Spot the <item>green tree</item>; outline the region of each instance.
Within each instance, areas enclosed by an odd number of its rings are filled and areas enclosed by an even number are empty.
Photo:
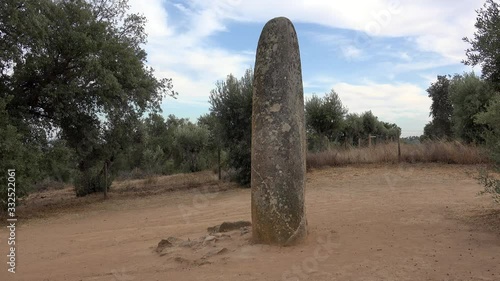
[[[428,95],[432,100],[430,111],[430,116],[434,119],[428,125],[427,130],[424,130],[424,135],[429,138],[434,139],[447,139],[451,138],[453,134],[451,121],[452,117],[453,109],[449,96],[449,91],[450,81],[447,76],[443,76],[437,75],[437,81],[431,84],[431,85],[427,90]]]
[[[487,0],[482,8],[476,11],[478,15],[475,22],[476,31],[472,39],[466,37],[463,40],[472,46],[466,50],[467,60],[462,61],[467,65],[475,66],[480,65],[482,69],[482,77],[486,80],[478,82],[479,79],[469,79],[469,90],[471,97],[466,97],[463,89],[457,97],[462,115],[457,117],[462,119],[463,126],[469,139],[480,134],[482,142],[483,138],[486,143],[491,149],[491,154],[497,165],[497,169],[499,169],[500,157],[500,100],[498,92],[500,87],[500,4],[493,0]],[[485,186],[485,192],[494,194],[497,202],[500,202],[500,180],[491,178],[487,175],[483,175],[480,180]],[[468,105],[462,104],[464,102],[472,102]],[[495,89],[497,94],[493,94]]]
[[[438,139],[441,131],[435,125],[433,119],[424,126],[423,132],[423,134],[421,137],[422,140],[427,140],[432,139],[430,140]]]
[[[357,114],[355,113],[350,113],[346,115],[344,132],[345,132],[346,139],[350,145],[358,145],[358,141],[363,135],[364,130],[363,125],[363,121],[361,117]]]
[[[486,143],[489,147],[491,152],[490,155],[494,162],[496,171],[500,171],[500,95],[498,92],[491,100],[485,112],[482,112],[476,115],[476,122],[477,122],[486,126],[489,128],[484,133],[484,138],[486,139]],[[480,175],[479,180],[486,187],[482,193],[489,193],[493,195],[494,200],[498,203],[500,203],[500,180],[485,173]]]
[[[113,164],[114,171],[122,176],[127,177],[131,175],[134,177],[143,177],[147,175],[162,174],[168,174],[189,171],[189,169],[176,165],[174,158],[179,155],[176,145],[176,133],[180,127],[190,124],[189,120],[170,115],[166,119],[160,113],[150,113],[147,117],[140,120],[136,126],[130,127],[128,133],[130,136],[129,140],[131,143],[127,149],[120,151]]]
[[[487,145],[491,148],[491,155],[497,165],[497,168],[500,168],[500,94],[497,93],[491,100],[485,111],[485,112],[478,113],[475,117],[477,123],[487,126],[487,130],[485,130],[483,135],[486,140]]]
[[[167,174],[174,172],[175,168],[168,162],[172,160],[175,150],[175,133],[180,125],[187,123],[187,120],[177,118],[173,115],[169,115],[166,120],[161,114],[153,113],[148,116],[144,121],[145,134],[144,139],[143,152],[139,166],[149,174]]]
[[[365,112],[361,114],[361,116],[363,127],[363,131],[364,137],[366,137],[370,134],[376,134],[377,130],[378,118],[370,111]]]
[[[7,101],[0,97],[0,180],[3,184],[0,185],[0,211],[5,210],[7,206],[8,183],[8,170],[14,169],[16,174],[15,187],[16,191],[15,194],[18,199],[24,196],[29,192],[29,186],[41,179],[39,163],[41,157],[41,153],[36,147],[23,143],[22,136],[17,130],[15,126],[11,125],[11,121],[5,108]]]
[[[228,153],[228,166],[236,170],[236,175],[235,180],[243,185],[249,185],[251,176],[251,134],[252,112],[253,78],[253,71],[249,68],[239,80],[232,75],[228,76],[225,81],[217,81],[216,88],[211,91],[209,102],[211,105],[210,111],[217,118],[220,130],[221,141]]]
[[[221,127],[215,114],[213,112],[208,114],[203,115],[198,118],[198,126],[205,126],[209,131],[209,138],[207,150],[206,152],[208,156],[209,162],[210,167],[214,168],[217,167],[219,174],[219,179],[221,179],[221,172],[223,165],[224,159],[224,154],[222,150],[223,146],[222,147]]]
[[[486,0],[484,6],[477,11],[477,16],[475,25],[476,31],[473,36],[473,38],[463,38],[463,40],[472,46],[466,50],[467,59],[463,61],[466,65],[481,65],[482,69],[482,77],[495,84],[497,90],[499,89],[500,77],[500,52],[498,51],[500,48],[500,5],[494,0]]]
[[[5,107],[12,121],[25,138],[33,135],[33,128],[42,128],[46,131],[56,130],[69,147],[75,150],[78,161],[79,179],[76,184],[91,191],[102,190],[102,163],[111,163],[120,151],[125,150],[130,142],[128,131],[137,125],[137,121],[145,111],[158,111],[163,95],[173,95],[171,80],[155,78],[153,70],[146,65],[146,53],[141,47],[147,38],[144,31],[145,17],[135,14],[125,14],[128,9],[127,0],[101,0],[23,1],[6,0],[0,6],[0,54],[1,86],[0,97],[13,97]]]
[[[166,153],[170,153],[172,149],[167,146],[174,140],[171,137],[170,142],[164,142],[168,137],[169,133],[172,133],[175,129],[169,130],[165,118],[160,114],[156,113],[152,113],[143,121],[145,133],[145,137],[149,147],[160,147]],[[168,118],[171,120],[177,120],[176,116],[170,115]]]
[[[455,136],[468,143],[484,143],[483,133],[486,129],[485,125],[476,123],[474,119],[477,114],[487,111],[485,110],[494,92],[490,85],[486,81],[482,80],[472,72],[473,73],[465,73],[462,75],[455,75],[450,82],[449,94],[453,107],[452,122]]]
[[[204,156],[203,152],[208,148],[209,142],[209,131],[207,127],[195,125],[195,124],[190,123],[180,127],[176,130],[175,137],[175,141],[176,153],[175,162],[178,167],[182,167],[184,171],[195,172],[207,168],[207,160]]]
[[[44,157],[41,161],[41,167],[42,173],[44,178],[54,181],[66,183],[70,183],[74,178],[77,163],[75,158],[74,151],[67,146],[65,140],[55,139],[49,142],[47,147],[43,148]]]
[[[394,123],[390,123],[381,121],[380,124],[383,129],[378,133],[380,134],[382,138],[395,140],[396,139],[400,136],[401,132],[401,128]]]
[[[344,118],[347,113],[347,109],[343,105],[337,93],[333,89],[321,99],[315,95],[306,101],[305,106],[305,117],[307,130],[312,134],[326,137],[330,141],[338,140],[342,135],[344,123]]]
[[[221,147],[221,130],[220,125],[217,118],[213,112],[210,113],[206,114],[205,114],[199,117],[198,120],[198,126],[202,126],[207,127],[210,133],[209,136],[209,145],[211,149],[216,150]]]

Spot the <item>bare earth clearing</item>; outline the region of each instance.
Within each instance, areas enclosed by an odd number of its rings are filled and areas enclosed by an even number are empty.
[[[207,236],[207,228],[228,221],[250,220],[250,190],[233,188],[227,184],[209,183],[212,189],[227,189],[221,192],[202,194],[203,188],[165,192],[158,183],[150,190],[133,184],[119,185],[110,194],[111,200],[88,204],[101,196],[75,199],[56,208],[43,207],[43,202],[55,202],[71,194],[71,190],[50,191],[32,196],[30,207],[18,208],[21,219],[17,231],[18,261],[16,274],[8,274],[6,262],[1,262],[0,280],[111,280],[115,281],[182,280],[362,280],[368,281],[411,280],[500,280],[500,208],[493,203],[489,196],[476,196],[482,188],[467,172],[476,172],[476,167],[470,166],[417,164],[398,166],[367,165],[319,170],[307,173],[306,199],[309,234],[307,241],[299,246],[282,248],[250,244],[250,234],[236,230],[203,243],[197,241]],[[160,240],[174,237],[193,242],[191,246],[170,247],[160,252],[155,251]],[[6,261],[6,240],[1,239],[2,259]],[[6,237],[7,232],[4,227],[0,232],[1,237]],[[156,196],[137,196],[152,193]]]

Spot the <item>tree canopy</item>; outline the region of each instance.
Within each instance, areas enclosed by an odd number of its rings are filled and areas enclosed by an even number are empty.
[[[424,129],[424,135],[430,138],[437,139],[447,139],[452,138],[452,122],[451,122],[453,110],[448,91],[449,91],[450,81],[447,76],[437,75],[437,81],[431,84],[431,85],[427,90],[428,95],[432,100],[430,111],[430,115],[433,119]]]
[[[453,115],[452,115],[454,135],[459,138],[468,143],[472,142],[479,143],[484,143],[483,133],[486,128],[483,124],[478,124],[475,120],[475,115],[485,111],[488,104],[493,94],[493,90],[490,84],[483,80],[472,72],[473,73],[465,73],[462,75],[455,75],[451,81],[449,91],[450,99],[453,105]]]
[[[343,135],[342,134],[344,123],[344,118],[347,113],[347,109],[343,105],[337,93],[332,89],[330,93],[326,94],[321,98],[315,95],[306,101],[305,106],[305,116],[307,129],[310,133],[326,137],[329,141],[334,141]]]
[[[240,184],[247,185],[250,183],[251,173],[251,136],[252,114],[253,78],[253,71],[249,68],[242,77],[238,79],[232,75],[228,75],[225,81],[217,81],[215,88],[211,92],[209,102],[211,106],[210,111],[218,122],[218,126],[212,128],[217,128],[217,133],[221,135],[219,139],[224,147],[228,152],[228,166],[236,170],[235,178]]]
[[[146,41],[145,26],[146,18],[137,14],[127,14],[129,6],[125,0],[71,0],[53,1],[49,0],[31,1],[5,0],[0,6],[0,98],[6,102],[5,107],[11,121],[25,139],[46,139],[56,135],[65,140],[68,146],[75,150],[78,160],[78,168],[82,173],[104,162],[112,162],[118,151],[123,150],[130,141],[126,139],[130,134],[125,133],[137,126],[137,121],[146,111],[159,112],[162,98],[167,95],[174,96],[171,80],[155,78],[153,69],[146,65],[146,53],[141,47]]]
[[[471,45],[466,51],[467,60],[462,61],[467,65],[475,66],[480,64],[482,68],[482,77],[487,80],[494,83],[497,90],[500,89],[500,52],[498,51],[500,48],[500,4],[493,0],[486,0],[486,1],[482,8],[476,11],[477,15],[475,26],[476,30],[472,38],[463,37],[463,40]]]

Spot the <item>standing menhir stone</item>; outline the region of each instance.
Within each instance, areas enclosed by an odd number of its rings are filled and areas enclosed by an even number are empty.
[[[306,151],[303,90],[300,58],[298,42],[294,26],[287,18],[281,17],[273,19],[266,24],[260,36],[256,57],[253,90],[252,143],[251,163],[252,167],[251,179],[252,193],[252,225],[254,242],[270,244],[289,245],[296,243],[303,239],[307,235],[304,196],[306,165],[305,159]]]

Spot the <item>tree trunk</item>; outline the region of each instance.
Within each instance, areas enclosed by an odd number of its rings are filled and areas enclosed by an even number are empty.
[[[401,162],[401,153],[400,140],[400,136],[398,133],[398,162]]]
[[[218,147],[218,179],[221,180],[221,149],[222,148]]]
[[[108,172],[108,167],[107,160],[104,164],[104,176],[105,180],[104,193],[104,199],[107,199],[108,197],[107,192],[107,188]]]

